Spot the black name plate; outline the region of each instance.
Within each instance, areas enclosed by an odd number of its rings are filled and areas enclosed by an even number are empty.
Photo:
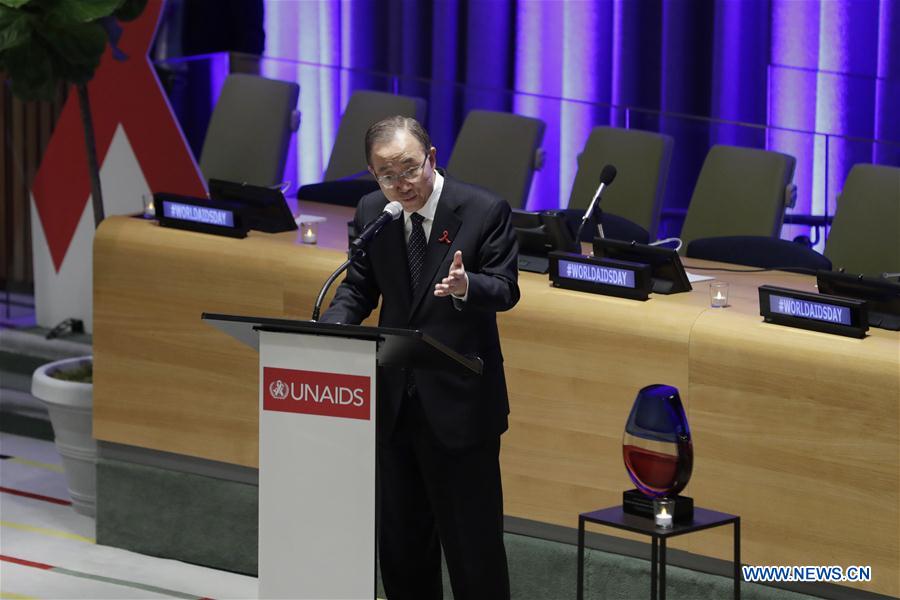
[[[247,228],[243,222],[242,207],[229,202],[162,193],[156,193],[154,197],[155,214],[161,226],[239,238],[247,237]]]
[[[863,339],[868,328],[867,306],[865,301],[764,285],[759,287],[760,314],[766,322]]]
[[[559,252],[550,252],[549,276],[553,286],[573,290],[645,301],[649,296],[652,285],[650,264],[587,256],[579,254]]]

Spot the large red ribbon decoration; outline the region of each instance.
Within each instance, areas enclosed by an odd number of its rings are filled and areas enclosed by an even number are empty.
[[[148,51],[153,41],[164,0],[150,0],[141,16],[133,22],[122,23],[123,31],[118,46],[129,58],[123,61],[114,60],[110,47],[106,50],[94,78],[88,85],[99,165],[103,164],[117,127],[121,124],[133,149],[138,163],[151,190],[205,196],[205,190],[201,176],[148,58]],[[90,194],[90,183],[83,130],[76,93],[72,92],[68,96],[34,181],[32,193],[56,271],[60,269]],[[136,201],[136,212],[140,206]]]

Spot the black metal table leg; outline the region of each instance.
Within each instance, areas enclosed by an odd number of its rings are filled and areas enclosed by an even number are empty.
[[[577,564],[577,600],[584,600],[585,594],[585,529],[587,522],[651,536],[651,567],[650,596],[652,600],[665,600],[667,592],[668,538],[725,525],[733,525],[734,558],[733,573],[733,595],[736,600],[740,600],[741,587],[743,574],[740,553],[740,516],[694,507],[693,520],[674,523],[672,529],[662,530],[655,526],[653,518],[643,519],[626,513],[623,506],[610,507],[580,514],[579,519]]]
[[[734,522],[734,529],[733,533],[734,543],[734,600],[740,600],[741,576],[741,566],[740,547],[741,543],[740,536],[740,518],[738,517]]]
[[[578,545],[577,583],[577,600],[583,600],[583,588],[584,566],[584,548],[585,526],[585,522],[583,517],[579,516]]]
[[[659,600],[665,600],[666,596],[666,539],[661,537],[659,551],[660,555],[659,560]]]

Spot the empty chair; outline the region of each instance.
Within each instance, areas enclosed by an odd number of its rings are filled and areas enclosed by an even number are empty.
[[[673,145],[673,137],[645,131],[601,126],[593,129],[578,159],[578,167],[568,204],[569,209],[579,209],[583,212],[588,206],[598,185],[601,171],[606,164],[614,165],[618,172],[614,183],[604,192],[599,206],[604,214],[611,214],[628,220],[643,228],[653,240],[656,235]]]
[[[365,90],[358,90],[353,93],[341,118],[336,137],[325,173],[323,182],[302,186],[298,191],[297,196],[299,200],[317,201],[354,207],[362,196],[378,188],[377,184],[367,171],[364,142],[366,132],[372,124],[390,116],[399,115],[416,118],[420,122],[424,121],[426,113],[426,100],[419,98]]]
[[[514,208],[524,208],[530,189],[533,173],[537,166],[537,156],[544,134],[545,124],[542,120],[508,113],[479,110],[469,112],[458,135],[446,168],[448,174],[463,181],[483,187],[500,195]]]
[[[246,74],[231,74],[226,79],[219,98],[213,111],[199,160],[201,172],[206,180],[215,179],[240,182],[262,186],[272,186],[281,183],[290,139],[298,124],[296,108],[300,87],[295,83],[273,80]]]
[[[786,204],[791,195],[795,158],[789,155],[771,151],[715,144],[709,151],[697,180],[680,236],[685,247],[693,240],[705,237],[736,236],[740,235],[778,237],[782,226]]]
[[[686,253],[687,257],[765,268],[799,268],[813,270],[831,270],[831,261],[827,258],[804,244],[772,237],[760,236],[724,236],[698,239],[689,242]]]
[[[857,164],[852,167],[837,201],[837,208],[826,244],[825,251],[836,269],[842,268],[849,273],[879,276],[885,272],[895,273],[900,271],[900,168],[870,164]]]
[[[396,115],[412,117],[423,124],[426,113],[426,101],[421,98],[398,95],[382,92],[363,90],[357,90],[352,95],[342,116],[335,141],[324,176],[324,182],[362,175],[368,175],[364,147],[364,140],[366,132],[371,125],[385,118]]]

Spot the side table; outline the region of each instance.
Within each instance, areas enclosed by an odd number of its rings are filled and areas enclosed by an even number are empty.
[[[741,565],[740,558],[740,516],[695,507],[693,521],[689,523],[675,523],[671,529],[657,528],[652,518],[624,513],[621,505],[579,514],[578,540],[577,599],[583,600],[585,523],[592,523],[652,536],[651,555],[651,600],[666,600],[666,543],[669,538],[733,523],[734,556],[733,561],[734,600],[740,600]]]

